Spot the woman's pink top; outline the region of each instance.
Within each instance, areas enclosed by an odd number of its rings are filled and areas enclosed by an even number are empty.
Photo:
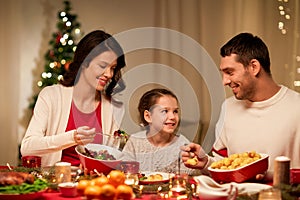
[[[88,126],[91,128],[96,128],[96,133],[97,133],[94,139],[93,143],[102,144],[103,139],[102,134],[101,110],[101,101],[98,105],[94,112],[88,113],[84,113],[79,110],[78,109],[74,103],[75,102],[72,102],[68,122],[66,129],[66,132],[72,130],[76,129],[79,127],[84,126]],[[79,166],[80,162],[79,158],[75,150],[75,146],[72,146],[62,151],[62,156],[61,161],[68,162],[70,162],[72,166]]]

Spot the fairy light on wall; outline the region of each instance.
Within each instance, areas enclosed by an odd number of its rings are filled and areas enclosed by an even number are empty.
[[[292,81],[291,83],[294,87],[294,89],[300,92],[300,65],[299,44],[299,0],[277,0],[278,4],[278,12],[279,16],[278,23],[278,28],[282,35],[286,35],[289,34],[288,39],[292,40],[291,47],[291,51],[292,59],[291,67],[292,71],[290,72],[290,76]]]
[[[290,10],[288,7],[288,0],[278,0],[279,4],[278,8],[279,12],[280,18],[278,22],[278,29],[280,30],[283,35],[287,34],[287,24],[290,19],[291,19]]]
[[[298,56],[300,55],[296,56],[296,63],[297,69],[296,69],[298,77],[300,76],[300,56]],[[295,80],[294,83],[295,88],[296,87],[300,87],[300,80]]]

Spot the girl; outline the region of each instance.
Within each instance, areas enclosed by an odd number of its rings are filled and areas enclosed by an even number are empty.
[[[131,135],[123,149],[124,155],[124,160],[133,161],[138,161],[140,164],[140,171],[152,171],[172,173],[176,173],[178,170],[178,158],[180,154],[180,146],[190,143],[186,137],[177,133],[178,123],[179,125],[180,110],[177,97],[170,91],[166,89],[152,89],[144,94],[139,101],[138,109],[142,125],[145,127],[145,130]],[[188,173],[192,171],[185,167],[181,161],[180,166],[181,171]]]

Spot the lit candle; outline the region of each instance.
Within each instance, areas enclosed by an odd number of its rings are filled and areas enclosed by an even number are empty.
[[[68,182],[72,181],[71,180],[71,163],[65,162],[59,162],[55,164],[55,174],[57,181],[57,183]]]
[[[282,156],[278,156],[280,157],[276,157],[274,163],[274,170],[273,181],[273,185],[288,184],[290,184],[290,160],[288,157]]]

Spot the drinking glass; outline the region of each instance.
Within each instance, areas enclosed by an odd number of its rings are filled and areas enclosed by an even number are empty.
[[[281,191],[278,189],[273,188],[269,189],[263,190],[259,192],[259,196],[258,200],[279,200],[283,199],[281,197]]]

